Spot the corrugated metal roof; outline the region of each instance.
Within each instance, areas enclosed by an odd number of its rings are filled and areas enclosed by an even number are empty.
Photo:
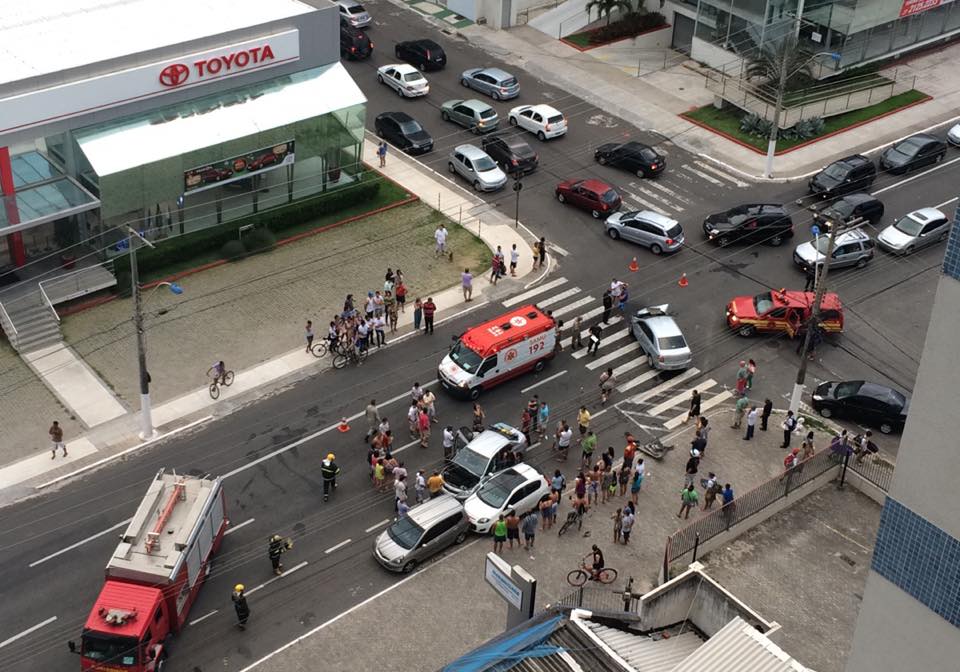
[[[713,672],[813,672],[794,659],[761,633],[737,616],[671,672],[702,672],[707,669]]]
[[[704,644],[702,638],[692,629],[681,630],[668,637],[648,635],[611,627],[592,621],[580,621],[602,641],[639,672],[670,672]]]

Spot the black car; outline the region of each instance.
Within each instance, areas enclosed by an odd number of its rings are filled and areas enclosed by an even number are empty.
[[[709,215],[704,222],[703,228],[707,238],[721,246],[726,246],[734,242],[765,243],[775,246],[781,245],[784,239],[793,235],[793,223],[789,214],[781,204],[747,204],[732,208],[728,211]]]
[[[433,139],[427,131],[414,119],[408,114],[404,112],[383,112],[375,118],[375,131],[377,135],[409,154],[422,154],[433,150]]]
[[[516,177],[533,172],[538,166],[539,157],[529,144],[519,137],[513,135],[505,136],[485,136],[482,140],[482,149],[509,175]]]
[[[374,45],[366,33],[362,30],[349,25],[345,20],[341,18],[340,25],[340,51],[341,57],[357,60],[368,58],[372,53]]]
[[[930,164],[938,163],[946,156],[947,146],[945,141],[931,134],[921,133],[909,137],[889,147],[881,154],[879,163],[882,169],[895,174],[901,173]]]
[[[811,193],[823,196],[834,196],[862,190],[868,188],[875,180],[877,173],[876,167],[870,159],[862,155],[852,155],[836,161],[830,164],[810,179],[809,184],[809,189]]]
[[[595,160],[602,165],[608,165],[627,170],[634,173],[638,176],[647,178],[656,176],[665,170],[665,159],[653,148],[642,143],[632,141],[623,144],[613,143],[601,145],[595,152]]]
[[[882,217],[884,213],[884,205],[880,200],[868,193],[854,193],[837,200],[832,205],[815,212],[813,219],[819,225],[829,230],[829,222],[838,222],[847,223],[860,217],[872,225],[877,223]]]
[[[815,390],[812,397],[813,408],[823,417],[842,417],[871,426],[876,427],[884,434],[902,430],[907,417],[910,401],[908,397],[893,389],[884,385],[861,381],[831,381],[820,384]]]
[[[444,69],[446,62],[446,55],[441,46],[429,39],[421,39],[417,40],[400,42],[395,46],[395,54],[396,58],[411,64],[423,71]]]

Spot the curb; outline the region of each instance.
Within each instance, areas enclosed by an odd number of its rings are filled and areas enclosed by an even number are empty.
[[[644,30],[634,35],[617,38],[613,40],[584,47],[581,47],[566,38],[570,36],[559,38],[559,41],[574,49],[583,53],[601,47],[610,45],[627,40],[635,38],[672,27],[672,24],[666,23],[665,24]],[[594,32],[592,31],[581,31],[575,34],[581,34],[585,32]]]

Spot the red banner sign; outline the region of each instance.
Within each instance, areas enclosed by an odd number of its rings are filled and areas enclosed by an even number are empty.
[[[903,0],[899,16],[904,17],[923,12],[938,6],[941,4],[941,0]]]

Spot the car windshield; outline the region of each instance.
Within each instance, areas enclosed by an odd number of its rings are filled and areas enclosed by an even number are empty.
[[[850,168],[845,164],[839,163],[834,163],[826,167],[823,173],[826,176],[841,181],[846,178]]]
[[[408,134],[413,134],[422,131],[422,127],[417,121],[413,120],[408,121],[400,123],[400,128],[403,133]]]
[[[493,108],[489,108],[482,110],[479,114],[480,118],[484,119],[488,119],[496,116],[496,112]]]
[[[365,11],[364,7],[358,4],[347,8],[348,13],[353,14],[360,14]]]
[[[513,492],[523,481],[522,477],[514,472],[511,473],[505,472],[499,476],[492,479],[483,485],[477,492],[478,498],[490,507],[497,509],[501,508]]]
[[[458,341],[449,354],[450,358],[465,371],[469,373],[475,372],[483,361],[481,356],[467,346],[462,341]]]
[[[829,236],[817,236],[812,243],[813,247],[818,253],[822,255],[826,255],[830,244]]]
[[[827,219],[838,217],[844,219],[848,218],[853,213],[854,205],[850,201],[844,200],[840,200],[827,210],[830,216],[827,217]]]
[[[602,194],[601,199],[604,203],[611,204],[616,203],[619,197],[616,191],[611,188]]]
[[[923,141],[912,138],[908,138],[901,143],[894,146],[894,150],[906,156],[910,157],[916,154],[920,148]]]
[[[753,300],[754,305],[757,315],[762,315],[772,309],[775,305],[770,292],[766,292],[755,296]]]
[[[489,156],[481,156],[473,159],[473,163],[475,170],[479,172],[492,170],[497,167],[494,161]]]
[[[424,530],[420,527],[408,516],[404,516],[392,524],[387,530],[389,537],[397,544],[403,548],[408,550],[413,548],[422,536]]]
[[[457,453],[451,462],[456,465],[476,476],[482,476],[486,471],[489,461],[486,457],[475,451],[468,446],[466,446]]]
[[[136,638],[102,635],[89,632],[82,636],[82,648],[83,656],[91,660],[101,663],[111,663],[132,666],[136,664],[137,648],[138,644]]]
[[[409,82],[413,82],[425,79],[422,74],[418,72],[405,73],[403,77],[404,81]]]
[[[674,335],[676,336],[663,337],[657,338],[660,351],[665,351],[681,349],[688,347],[682,335]]]
[[[909,215],[902,218],[895,223],[894,226],[897,230],[907,235],[914,236],[918,235],[924,225]]]

